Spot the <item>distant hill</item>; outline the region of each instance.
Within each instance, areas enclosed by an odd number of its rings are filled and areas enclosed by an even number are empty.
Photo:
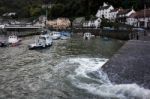
[[[41,5],[48,4],[52,4],[52,7],[48,9],[48,14],[49,18],[66,17],[72,18],[80,16],[85,16],[89,17],[92,15],[96,16],[95,15],[99,7],[99,6],[103,4],[103,2],[107,2],[115,7],[132,8],[132,7],[136,9],[137,10],[142,9],[144,8],[144,4],[146,4],[147,7],[150,7],[150,0],[0,0],[0,15],[1,15],[7,12],[17,12],[18,17],[36,17],[40,15],[45,14],[45,9],[41,7],[43,6]]]

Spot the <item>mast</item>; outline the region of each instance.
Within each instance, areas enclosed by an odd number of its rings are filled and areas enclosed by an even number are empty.
[[[48,5],[46,4],[46,0],[45,1],[45,18],[46,16],[45,21],[45,28],[47,28],[46,23],[47,23],[48,15],[48,10],[47,12],[48,8]]]
[[[145,11],[146,9],[146,5],[144,3],[144,27],[146,27],[146,11]]]

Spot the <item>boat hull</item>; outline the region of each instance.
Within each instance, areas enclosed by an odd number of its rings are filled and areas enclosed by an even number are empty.
[[[17,46],[21,44],[21,40],[19,40],[19,41],[11,43],[12,42],[9,42],[9,46],[13,47]]]
[[[42,49],[48,48],[49,47],[53,45],[46,45],[45,47],[41,46],[28,46],[29,50]]]
[[[5,43],[0,42],[0,47],[4,47],[8,45]]]

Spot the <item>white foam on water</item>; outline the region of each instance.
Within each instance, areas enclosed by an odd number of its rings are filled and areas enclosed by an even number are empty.
[[[90,93],[101,96],[102,97],[109,98],[130,99],[150,99],[150,90],[142,88],[135,84],[121,84],[119,85],[105,84],[100,85],[96,84],[88,84],[80,82],[76,83],[76,82],[71,83],[73,84],[77,87],[81,89],[83,89],[89,92]]]
[[[71,58],[73,59],[69,59],[68,63],[69,62],[73,64],[75,63],[79,64],[78,68],[75,70],[76,76],[88,77],[87,74],[88,73],[95,71],[96,71],[102,67],[100,66],[103,66],[108,60],[109,59],[105,59],[93,58]]]
[[[73,85],[78,88],[81,89],[83,89],[92,94],[102,96],[100,97],[104,97],[108,99],[112,98],[119,99],[150,99],[150,90],[146,89],[145,89],[141,87],[136,84],[117,84],[115,85],[110,82],[108,77],[106,76],[108,75],[99,69],[108,61],[108,59],[92,58],[72,58],[66,61],[72,64],[75,64],[75,62],[78,66],[75,71],[74,74],[70,74],[68,77]],[[90,80],[98,82],[100,82],[101,83],[89,82],[91,83],[87,82],[81,80],[83,79],[79,79],[77,78],[82,78],[80,77]],[[95,73],[96,70],[96,77],[96,78],[92,77],[87,74],[91,73]],[[98,79],[97,76],[98,76],[99,76]]]

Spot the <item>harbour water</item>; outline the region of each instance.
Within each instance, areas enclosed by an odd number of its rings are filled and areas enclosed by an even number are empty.
[[[0,48],[0,99],[150,99],[150,90],[141,87],[135,84],[123,84],[117,85],[110,82],[108,75],[101,70],[101,66],[107,62],[118,50],[124,43],[124,41],[117,40],[111,39],[105,40],[99,37],[89,40],[84,40],[80,37],[74,36],[69,40],[56,40],[50,48],[39,50],[28,50],[27,45],[33,42],[36,36],[28,37],[22,38],[22,44],[17,47],[10,47]]]

